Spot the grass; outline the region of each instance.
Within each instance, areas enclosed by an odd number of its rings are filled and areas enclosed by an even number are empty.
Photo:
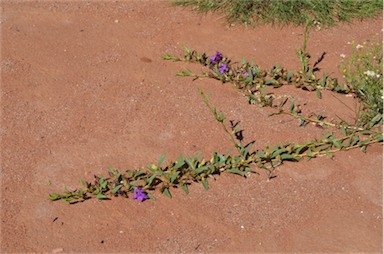
[[[239,22],[247,25],[271,24],[285,25],[291,23],[298,25],[305,24],[306,20],[310,20],[313,26],[320,28],[324,26],[331,26],[340,21],[347,22],[353,19],[361,19],[373,17],[380,14],[383,9],[383,0],[171,0],[174,4],[182,6],[190,6],[195,10],[203,12],[214,11],[224,14],[229,22]]]

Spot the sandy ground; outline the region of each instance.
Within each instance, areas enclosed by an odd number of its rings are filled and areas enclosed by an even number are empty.
[[[383,253],[382,145],[370,146],[365,154],[358,150],[337,153],[333,160],[324,157],[298,163],[286,163],[278,167],[275,178],[269,182],[264,174],[251,176],[245,179],[234,175],[225,174],[209,180],[210,190],[206,192],[201,185],[191,185],[189,197],[180,190],[173,190],[173,200],[155,193],[159,200],[140,203],[131,199],[115,198],[109,201],[91,200],[73,205],[48,200],[48,193],[81,187],[80,179],[92,180],[93,174],[106,173],[108,165],[122,170],[142,167],[158,160],[162,153],[167,153],[167,161],[177,159],[178,155],[193,155],[201,151],[207,159],[213,151],[226,152],[231,144],[202,101],[197,91],[198,86],[211,95],[212,103],[217,105],[229,119],[240,121],[246,141],[255,141],[255,148],[287,142],[303,142],[320,135],[322,130],[310,125],[304,128],[290,118],[268,117],[269,109],[248,105],[246,100],[230,86],[213,80],[193,80],[174,76],[186,64],[161,60],[161,54],[182,54],[182,45],[213,55],[217,49],[236,61],[244,57],[267,69],[277,62],[291,69],[300,66],[294,51],[302,46],[304,28],[264,26],[254,29],[228,25],[223,17],[216,15],[203,15],[170,5],[165,1],[112,1],[108,2],[76,1],[46,1],[32,2],[2,1],[1,10],[1,253],[51,253],[156,252],[169,253],[216,252],[259,253],[264,252]],[[338,77],[337,65],[341,54],[349,54],[351,40],[362,42],[367,39],[382,38],[382,16],[372,20],[360,21],[310,33],[309,49],[315,59],[325,51],[327,55],[321,66],[323,70]],[[357,102],[353,98],[325,92],[322,100],[317,99],[315,94],[288,87],[278,91],[295,95],[305,106],[303,112],[323,112],[331,120],[337,115],[350,120],[356,115],[343,104],[354,108]],[[199,66],[189,66],[198,71]]]

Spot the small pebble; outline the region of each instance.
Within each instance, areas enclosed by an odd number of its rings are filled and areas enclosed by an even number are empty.
[[[55,248],[57,249],[53,249],[52,252],[53,253],[58,253],[63,252],[63,248]]]

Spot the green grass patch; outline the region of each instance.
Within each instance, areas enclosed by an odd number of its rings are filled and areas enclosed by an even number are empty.
[[[289,0],[291,1],[283,0],[170,0],[176,5],[192,7],[195,10],[203,12],[214,11],[224,14],[229,22],[239,22],[248,25],[273,24],[284,25],[292,23],[298,25],[305,24],[307,19],[312,21],[312,25],[319,27],[334,25],[337,22],[344,21],[350,21],[355,18],[362,19],[373,17],[382,13],[383,7],[383,0]]]

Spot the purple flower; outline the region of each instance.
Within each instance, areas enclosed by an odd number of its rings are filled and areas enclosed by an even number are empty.
[[[245,71],[244,73],[243,71],[243,76],[246,77],[248,77],[249,76],[249,72]],[[253,70],[252,73],[252,75],[255,75],[256,74]]]
[[[211,56],[210,59],[211,63],[214,63],[215,64],[221,61],[223,57],[222,53],[221,53],[217,51],[216,54],[216,55]]]
[[[228,72],[229,70],[229,69],[227,65],[228,64],[222,63],[221,64],[220,62],[219,71],[222,75],[224,72]]]
[[[142,190],[140,188],[134,187],[135,192],[133,196],[133,199],[136,199],[140,201],[141,202],[142,202],[147,199],[148,199],[148,197],[146,193]]]

